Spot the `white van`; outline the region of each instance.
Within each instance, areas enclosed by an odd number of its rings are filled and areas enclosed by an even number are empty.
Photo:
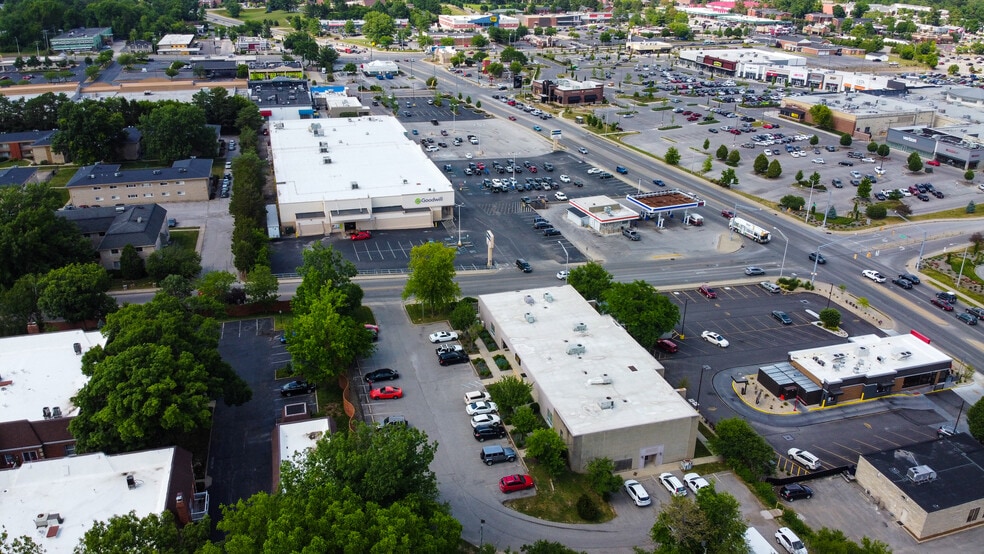
[[[748,527],[744,535],[748,548],[749,554],[778,554],[776,550],[772,547],[770,542],[764,537],[753,527]]]

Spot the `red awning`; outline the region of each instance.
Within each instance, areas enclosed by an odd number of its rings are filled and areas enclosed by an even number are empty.
[[[262,110],[261,109],[260,114],[262,117],[271,117],[272,115],[272,111],[270,110]]]

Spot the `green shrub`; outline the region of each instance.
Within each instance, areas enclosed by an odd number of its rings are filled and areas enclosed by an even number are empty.
[[[600,516],[600,510],[595,501],[591,497],[586,494],[582,494],[578,499],[576,503],[576,509],[579,516],[586,521],[596,521]]]

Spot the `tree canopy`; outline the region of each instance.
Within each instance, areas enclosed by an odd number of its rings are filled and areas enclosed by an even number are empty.
[[[357,357],[370,355],[373,350],[372,334],[343,310],[346,304],[344,289],[322,286],[317,297],[308,300],[303,311],[296,313],[289,329],[292,338],[286,346],[292,356],[295,369],[311,381],[320,382],[344,373]]]
[[[584,265],[576,267],[570,271],[567,281],[583,297],[587,300],[599,300],[611,285],[613,279],[612,275],[597,262],[590,262]]]
[[[302,282],[297,289],[291,305],[296,313],[306,311],[308,305],[316,300],[320,295],[321,288],[325,286],[348,289],[352,278],[358,273],[354,265],[343,257],[341,253],[319,241],[309,249],[305,249],[302,254],[303,264],[296,269],[302,278]]]
[[[196,105],[178,102],[161,102],[153,111],[141,117],[138,127],[142,134],[142,140],[148,157],[155,158],[168,165],[177,160],[187,158],[193,154],[208,158],[216,157],[216,136],[214,131],[208,127],[203,110]]]
[[[763,474],[767,475],[772,473],[776,463],[774,450],[746,421],[736,418],[728,418],[720,421],[715,429],[717,435],[712,439],[711,444],[715,452],[724,457],[730,466],[735,469],[743,468],[752,472],[755,477]]]
[[[211,423],[210,401],[222,398],[229,405],[238,405],[250,400],[251,393],[247,385],[218,354],[218,327],[215,321],[189,312],[179,300],[164,294],[159,294],[148,304],[126,306],[108,316],[102,332],[107,338],[106,348],[94,347],[83,356],[82,372],[91,378],[73,400],[81,412],[69,425],[81,452],[100,451],[114,453],[172,445],[187,446],[193,433]]]
[[[99,320],[117,309],[116,300],[107,294],[111,284],[110,276],[103,267],[95,263],[82,264],[74,263],[50,271],[39,282],[41,291],[38,301],[39,307],[49,315],[63,318],[70,322],[83,322],[87,320]]]
[[[116,150],[120,147],[125,136],[123,129],[126,124],[121,114],[110,111],[104,103],[88,98],[76,103],[66,103],[60,106],[58,122],[59,131],[55,134],[52,145],[57,152],[66,153],[76,164],[87,165],[99,161],[114,158]]]
[[[605,310],[623,325],[628,333],[643,347],[652,350],[662,335],[671,330],[680,319],[679,308],[647,282],[639,280],[629,283],[612,283],[602,297],[605,302]]]
[[[744,536],[746,525],[741,515],[740,504],[731,494],[715,492],[713,485],[701,489],[696,496],[696,502],[691,502],[687,497],[673,497],[669,505],[663,507],[650,533],[657,546],[656,552],[671,554],[686,552],[705,552],[709,554],[745,554],[749,551]]]
[[[412,296],[425,305],[429,306],[433,309],[441,309],[457,300],[461,296],[460,286],[454,280],[456,273],[454,266],[456,250],[437,242],[430,242],[412,247],[410,255],[409,267],[410,273],[402,294],[404,300]]]
[[[133,512],[123,515],[113,516],[107,521],[97,521],[87,530],[74,551],[75,554],[100,554],[110,552],[117,554],[139,554],[147,552],[154,552],[160,554],[193,554],[208,542],[210,523],[207,516],[201,521],[182,526],[177,523],[173,512],[166,510],[159,514],[150,514],[139,519]]]

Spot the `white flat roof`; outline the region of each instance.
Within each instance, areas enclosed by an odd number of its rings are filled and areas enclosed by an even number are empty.
[[[609,316],[600,315],[572,286],[565,285],[484,295],[479,298],[495,321],[495,336],[506,338],[510,360],[515,364],[514,356],[523,362],[523,369],[563,420],[564,424],[573,435],[582,435],[696,416],[694,409],[662,378],[662,365]],[[583,345],[584,353],[570,354],[568,349]],[[614,408],[604,410],[601,405],[610,400]],[[603,381],[610,379],[610,384],[592,384]],[[531,324],[525,314],[530,314],[534,320]],[[583,331],[574,329],[583,324]]]
[[[405,136],[405,130],[395,117],[368,116],[356,118],[338,118],[311,120],[282,120],[270,125],[270,143],[280,203],[316,202],[400,196],[413,194],[452,192],[452,185],[445,175],[425,154],[420,146]],[[321,136],[312,133],[312,125],[320,125]],[[330,158],[331,163],[325,163],[325,158]]]
[[[872,378],[893,376],[899,372],[913,367],[928,366],[950,363],[952,359],[929,344],[910,334],[887,337],[879,337],[875,335],[865,335],[852,338],[850,343],[789,352],[789,362],[795,362],[819,380],[832,385],[860,375]]]
[[[165,46],[187,46],[191,44],[194,39],[194,35],[190,34],[168,34],[161,38],[158,43],[158,47]]]
[[[607,222],[612,222],[629,219],[638,219],[639,213],[627,207],[617,200],[603,195],[598,196],[580,197],[574,198],[569,200],[569,204],[602,223]]]
[[[29,536],[51,553],[72,552],[85,532],[90,529],[95,521],[104,521],[115,515],[123,515],[133,510],[138,518],[165,510],[175,448],[169,448],[110,456],[99,453],[25,463],[19,468],[0,472],[0,519],[11,537]],[[45,538],[46,528],[37,529],[34,519],[38,514],[57,514],[64,519],[55,538]],[[133,474],[137,487],[128,489],[125,474]]]
[[[59,407],[65,417],[75,415],[76,409],[70,400],[90,379],[81,373],[82,356],[75,353],[74,344],[79,343],[82,354],[97,345],[105,345],[106,339],[100,332],[70,331],[0,338],[0,381],[10,381],[10,385],[0,386],[0,421],[38,420],[43,418],[42,407]]]
[[[328,418],[319,418],[278,425],[279,443],[280,447],[279,456],[279,462],[293,460],[295,454],[299,452],[306,452],[314,448],[318,440],[330,433],[330,426]]]

